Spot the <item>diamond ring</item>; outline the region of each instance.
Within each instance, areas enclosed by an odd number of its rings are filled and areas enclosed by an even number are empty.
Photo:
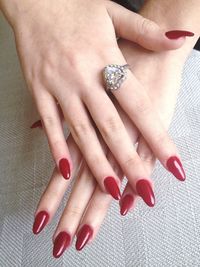
[[[127,75],[127,69],[130,69],[130,67],[128,64],[124,65],[120,65],[112,64],[106,66],[103,71],[103,75],[106,86],[106,88],[108,91],[115,90],[119,89],[123,81],[126,79]]]

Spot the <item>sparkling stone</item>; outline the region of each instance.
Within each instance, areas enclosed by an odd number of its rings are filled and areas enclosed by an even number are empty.
[[[110,65],[111,66],[107,66],[106,69],[107,74],[109,74],[109,83],[113,85],[115,85],[119,83],[121,79],[123,79],[125,75],[123,69],[122,71],[119,67]]]

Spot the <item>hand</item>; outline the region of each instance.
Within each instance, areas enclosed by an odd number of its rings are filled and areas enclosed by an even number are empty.
[[[71,243],[77,233],[78,238],[76,244],[78,250],[82,249],[87,243],[93,241],[105,216],[112,198],[108,195],[101,191],[100,187],[97,185],[93,176],[83,161],[80,171],[76,176],[76,180],[71,194],[57,228],[53,236],[54,246],[54,256],[58,258]],[[174,54],[168,53],[152,53],[129,42],[121,40],[119,43],[122,51],[129,64],[135,64],[134,68],[134,72],[137,78],[143,82],[148,94],[151,99],[153,104],[158,112],[165,127],[167,129],[171,120],[178,91],[182,69],[185,59],[185,54],[181,55],[178,51]],[[33,229],[35,234],[39,233],[47,223],[51,221],[69,184],[69,181],[64,181],[57,170],[55,169],[51,179],[37,207],[35,223]],[[155,162],[155,157],[139,132],[127,119],[120,110],[125,125],[129,133],[134,144],[138,141],[138,153],[141,158],[149,176],[153,169]],[[120,202],[121,210],[121,214],[124,215],[132,208],[136,205],[139,195],[127,185]],[[81,164],[82,156],[71,135],[67,141],[71,154],[73,157],[74,171]],[[111,153],[107,153],[110,162],[113,168],[121,179],[123,174]],[[144,195],[140,195],[146,201],[151,200],[151,194],[146,199]]]
[[[176,40],[170,40],[156,24],[110,1],[88,0],[81,0],[35,1],[31,0],[25,1],[1,0],[3,9],[14,30],[17,48],[26,80],[30,90],[34,98],[46,132],[53,157],[59,170],[66,179],[70,178],[72,167],[69,150],[65,141],[57,103],[59,103],[71,133],[90,169],[97,180],[102,190],[111,194],[115,199],[119,199],[119,191],[120,180],[111,166],[103,151],[93,124],[94,122],[107,145],[113,154],[134,189],[138,180],[142,178],[148,179],[146,172],[120,117],[111,100],[105,91],[101,79],[101,72],[106,65],[111,63],[122,64],[127,63],[117,45],[115,31],[118,36],[134,41],[147,48],[157,50],[178,48],[183,44],[185,39],[181,37]],[[123,84],[122,88],[113,94],[122,108],[135,124],[147,141],[153,151],[166,169],[174,156],[179,157],[175,147],[167,134],[146,92],[133,73],[129,71],[128,78]],[[14,9],[5,8],[10,3],[14,3],[18,7]],[[111,183],[119,190],[112,192]],[[181,32],[182,36],[189,34]],[[88,113],[90,113],[92,120],[90,120]]]

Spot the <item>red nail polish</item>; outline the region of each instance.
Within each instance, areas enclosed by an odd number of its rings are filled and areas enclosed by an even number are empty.
[[[53,252],[53,256],[56,258],[59,258],[70,244],[71,242],[71,237],[68,233],[63,231],[64,232],[60,232],[56,238],[54,242]]]
[[[170,39],[177,39],[181,37],[190,37],[194,36],[194,33],[189,31],[173,30],[175,31],[169,31],[165,33],[166,37]]]
[[[107,191],[114,199],[119,200],[121,198],[121,194],[118,186],[115,179],[112,177],[106,177],[104,180],[104,185]]]
[[[126,195],[121,199],[120,204],[120,212],[122,216],[125,216],[128,212],[132,206],[133,204],[134,199],[132,195],[128,194]]]
[[[186,179],[185,171],[184,170],[181,162],[178,157],[174,156],[173,156],[169,158],[166,165],[167,165],[168,170],[175,176],[178,180],[183,181]]]
[[[148,206],[153,207],[155,204],[155,198],[154,193],[149,182],[147,180],[143,179],[139,180],[136,184],[136,189],[138,194],[144,201]]]
[[[80,230],[77,235],[76,248],[79,251],[83,249],[84,247],[92,237],[93,233],[93,229],[88,225],[85,224]]]
[[[49,214],[45,211],[40,211],[36,216],[34,221],[33,228],[32,230],[34,234],[39,234],[41,232],[48,222],[49,218]]]
[[[30,129],[31,127],[31,129],[36,128],[42,128],[43,127],[42,124],[41,120],[39,120],[37,121],[31,125]]]
[[[59,168],[61,173],[65,179],[69,179],[70,177],[70,167],[69,163],[67,159],[64,158],[60,160],[59,163]]]

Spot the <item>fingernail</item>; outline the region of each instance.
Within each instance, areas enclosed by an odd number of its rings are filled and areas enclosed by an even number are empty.
[[[153,207],[155,204],[155,198],[154,193],[150,184],[147,180],[143,179],[139,180],[136,184],[136,189],[138,194],[144,201],[148,206]]]
[[[121,199],[120,204],[120,212],[122,216],[125,216],[128,212],[132,206],[133,204],[134,199],[132,195],[128,194],[126,195]]]
[[[189,31],[175,30],[173,31],[169,31],[165,33],[166,37],[170,39],[177,39],[181,37],[190,37],[194,36],[194,33]]]
[[[60,232],[56,238],[54,242],[53,252],[53,256],[56,258],[59,258],[70,244],[71,242],[71,237],[68,233],[63,231],[64,232]]]
[[[69,179],[70,177],[70,167],[69,163],[67,159],[64,158],[60,160],[59,163],[59,168],[61,173],[65,179]]]
[[[167,167],[168,169],[178,180],[183,181],[186,179],[185,171],[184,170],[181,162],[179,158],[175,156],[173,156],[169,158],[167,162]]]
[[[39,120],[37,121],[31,125],[30,129],[31,127],[31,129],[36,128],[42,128],[42,124],[41,120]]]
[[[45,211],[40,211],[36,216],[34,222],[32,230],[34,234],[39,234],[41,232],[48,222],[49,218],[49,214]]]
[[[119,200],[121,198],[121,194],[118,186],[115,179],[112,177],[106,177],[104,180],[104,185],[107,191],[114,199]]]
[[[84,247],[92,237],[93,233],[93,229],[88,225],[85,224],[80,230],[77,235],[76,248],[79,251],[83,249]]]

